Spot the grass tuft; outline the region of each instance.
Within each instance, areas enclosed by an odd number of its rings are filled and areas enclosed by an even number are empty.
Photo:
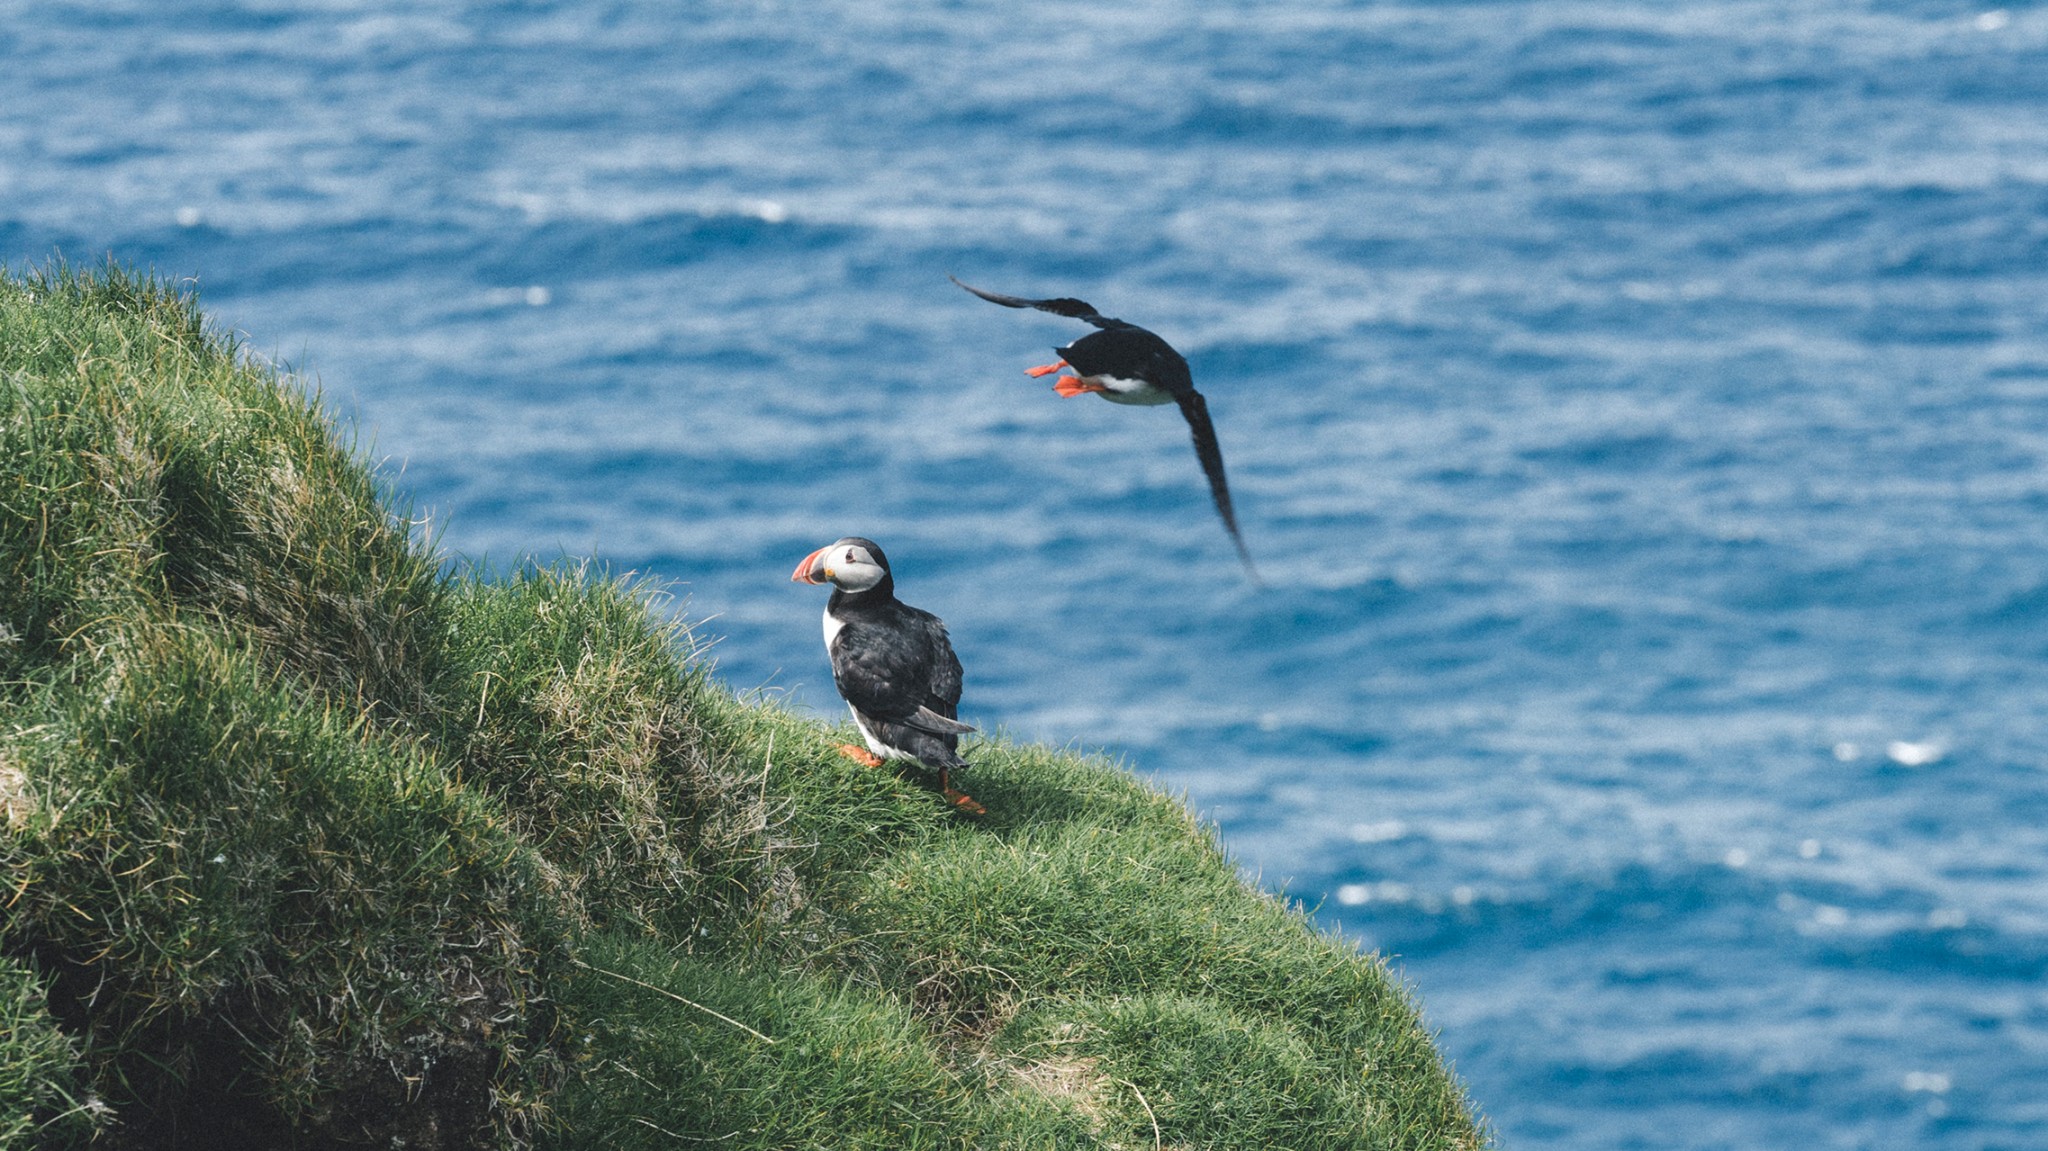
[[[450,587],[435,734],[445,766],[461,783],[495,799],[508,814],[514,831],[536,850],[590,923],[635,925],[647,932],[696,927],[732,889],[731,859],[746,853],[762,822],[758,803],[748,803],[736,780],[709,751],[703,701],[714,693],[704,667],[677,658],[693,650],[688,630],[649,611],[649,588],[594,577],[586,567],[528,568],[497,584],[462,577]]]
[[[96,1102],[81,1092],[82,1077],[75,1044],[48,1012],[46,990],[31,969],[11,959],[0,958],[0,1147],[38,1146],[65,1147],[83,1144],[92,1132]]]
[[[130,271],[52,267],[0,277],[0,862],[0,1143],[61,1147],[754,1148],[1269,1147],[1476,1148],[1485,1141],[1404,992],[1377,960],[1317,931],[1300,911],[1249,886],[1187,807],[1105,761],[992,739],[969,744],[963,780],[991,814],[963,819],[916,772],[859,767],[834,750],[853,733],[725,690],[652,587],[568,564],[484,580],[437,557],[308,394],[207,326],[192,296]]]

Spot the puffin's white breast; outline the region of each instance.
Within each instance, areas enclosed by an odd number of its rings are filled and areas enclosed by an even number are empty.
[[[1088,382],[1100,385],[1108,390],[1098,394],[1108,401],[1128,405],[1157,405],[1172,402],[1173,397],[1167,391],[1141,379],[1131,379],[1104,374],[1087,378]]]
[[[823,633],[825,645],[828,651],[828,656],[833,650],[833,646],[837,637],[845,625],[843,621],[832,615],[828,608],[823,615]]]

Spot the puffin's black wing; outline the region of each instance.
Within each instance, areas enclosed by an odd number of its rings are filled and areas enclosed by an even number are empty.
[[[955,735],[976,730],[953,719],[960,691],[961,669],[937,617],[906,606],[900,618],[885,627],[850,623],[834,646],[832,656],[835,684],[843,697],[858,711],[878,719],[939,735]]]
[[[1101,316],[1092,305],[1074,298],[1030,299],[988,292],[968,285],[949,275],[950,280],[965,290],[989,302],[1016,309],[1035,309],[1082,320],[1100,328],[1124,327],[1123,321]]]
[[[1236,524],[1220,448],[1204,397],[1190,385],[1170,389],[1190,428],[1194,446],[1200,464],[1208,480],[1214,502],[1248,574],[1255,583],[1261,582]]]
[[[942,622],[933,617],[931,630],[927,633],[932,645],[930,656],[930,673],[927,684],[927,709],[949,720],[957,720],[957,709],[963,686],[963,668],[952,647]]]

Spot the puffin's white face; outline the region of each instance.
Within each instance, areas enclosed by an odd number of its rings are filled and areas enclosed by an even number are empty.
[[[887,576],[887,571],[868,548],[858,543],[843,539],[806,557],[792,577],[795,581],[815,583],[828,582],[848,592],[866,591],[878,585]]]
[[[824,550],[824,575],[828,581],[847,591],[854,592],[865,591],[879,584],[887,573],[867,549],[859,545],[841,542]]]

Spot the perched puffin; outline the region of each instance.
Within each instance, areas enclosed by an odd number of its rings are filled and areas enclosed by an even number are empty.
[[[879,545],[862,537],[845,537],[804,557],[790,578],[794,582],[835,585],[823,616],[824,637],[837,689],[847,703],[867,748],[841,744],[840,752],[870,767],[878,767],[887,759],[909,759],[936,771],[942,795],[965,813],[979,815],[986,810],[966,794],[950,786],[949,772],[967,765],[956,752],[960,735],[977,730],[955,719],[964,676],[941,619],[897,600],[887,558]]]
[[[1260,580],[1236,524],[1221,453],[1204,397],[1194,389],[1187,363],[1167,342],[1147,329],[1099,314],[1093,306],[1074,298],[1027,299],[983,291],[949,276],[955,284],[979,298],[1007,307],[1036,309],[1083,321],[1101,329],[1055,351],[1062,357],[1055,363],[1026,369],[1028,376],[1041,377],[1068,367],[1076,374],[1062,376],[1053,384],[1055,393],[1070,398],[1092,392],[1111,402],[1132,405],[1177,404],[1189,425],[1197,457],[1209,483],[1214,502],[1250,578],[1257,584]]]

